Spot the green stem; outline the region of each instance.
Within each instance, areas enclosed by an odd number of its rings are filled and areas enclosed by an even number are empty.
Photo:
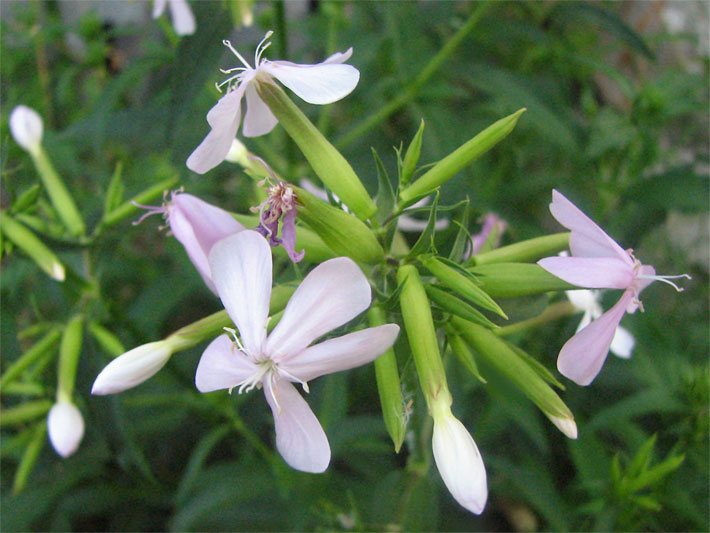
[[[465,38],[476,26],[489,6],[489,2],[481,2],[476,5],[467,21],[449,40],[410,83],[406,86],[399,96],[359,123],[347,133],[335,142],[336,146],[341,149],[346,147],[359,138],[365,133],[376,126],[416,97],[419,91],[433,76],[453,53]]]

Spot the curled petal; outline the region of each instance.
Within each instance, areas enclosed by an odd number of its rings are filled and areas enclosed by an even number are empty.
[[[560,373],[580,385],[584,386],[590,384],[600,371],[605,360],[617,328],[626,311],[627,306],[634,296],[632,290],[627,290],[616,304],[599,318],[580,331],[565,343],[558,357],[557,366]]]
[[[303,65],[282,61],[266,62],[258,68],[269,74],[278,80],[306,102],[320,105],[332,103],[343,98],[353,91],[359,80],[359,71],[353,66],[331,62],[312,65]]]
[[[550,210],[557,221],[572,232],[570,239],[570,249],[574,257],[616,257],[630,266],[634,265],[633,261],[627,252],[620,247],[611,237],[563,195],[557,191],[553,189]]]
[[[246,87],[246,100],[247,108],[243,126],[243,134],[247,137],[255,137],[267,134],[274,128],[278,121],[269,108],[258,95],[252,83]]]
[[[297,263],[301,261],[305,255],[305,251],[296,252],[295,248],[296,244],[296,228],[295,224],[296,216],[296,209],[292,209],[283,216],[281,239],[281,243],[283,246],[292,262]]]
[[[231,91],[220,99],[207,115],[207,119],[212,129],[198,147],[192,152],[186,163],[189,169],[199,174],[203,174],[215,167],[224,160],[230,149],[237,132],[241,115],[241,101],[246,86],[242,84],[236,89]]]
[[[245,381],[257,371],[256,365],[244,354],[240,352],[227,335],[221,335],[208,345],[200,359],[196,373],[195,380],[196,386],[199,391],[204,393],[224,389],[230,389]]]
[[[272,410],[275,422],[276,442],[277,448],[284,459],[292,468],[305,472],[318,473],[325,471],[329,463],[331,453],[327,438],[319,422],[306,402],[290,382],[281,379],[273,383],[269,378],[263,381],[265,396]]]
[[[74,404],[66,401],[58,401],[51,409],[48,415],[47,423],[49,438],[52,445],[57,453],[64,458],[68,457],[74,453],[78,448],[84,434],[84,421],[80,411]]]
[[[327,340],[307,348],[298,354],[285,359],[280,364],[287,372],[305,382],[309,381],[323,375],[354,368],[368,363],[374,360],[392,345],[396,339],[400,328],[395,324],[387,324],[380,326],[369,328]]]
[[[633,268],[626,263],[616,258],[568,257],[549,257],[538,261],[538,265],[559,278],[574,285],[591,288],[607,288],[626,289],[630,287],[634,280]]]
[[[227,312],[237,326],[247,353],[254,357],[260,355],[263,341],[265,337],[272,282],[272,263],[270,247],[264,238],[256,231],[246,230],[227,237],[214,245],[209,255],[209,262],[213,281]]]
[[[349,49],[344,52],[337,52],[333,54],[323,61],[322,64],[334,64],[343,63],[350,59],[354,50],[351,46]]]
[[[473,439],[461,422],[449,413],[448,416],[435,416],[433,434],[433,453],[438,470],[447,488],[458,503],[468,510],[476,514],[482,513],[487,500],[487,484],[485,467],[480,453]]]
[[[301,351],[319,337],[349,321],[366,309],[371,303],[371,290],[367,280],[358,266],[350,258],[340,257],[326,261],[309,273],[293,295],[286,308],[282,318],[267,340],[266,351],[273,360],[277,361]]]

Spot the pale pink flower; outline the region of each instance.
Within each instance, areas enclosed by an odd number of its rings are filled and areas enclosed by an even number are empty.
[[[237,73],[217,86],[227,85],[227,92],[206,115],[211,131],[187,160],[187,166],[196,173],[203,174],[216,166],[226,158],[241,122],[242,112],[242,99],[246,98],[247,108],[242,132],[245,137],[255,137],[269,133],[276,125],[277,119],[257,93],[254,82],[274,83],[274,77],[308,103],[322,105],[332,103],[345,97],[354,89],[359,80],[359,72],[354,66],[342,64],[352,56],[352,48],[343,53],[336,53],[319,64],[298,64],[285,61],[269,61],[261,56],[270,44],[271,30],[257,46],[253,68],[227,40],[223,41],[243,65],[222,72],[226,74]]]
[[[279,323],[268,336],[266,331],[272,279],[272,263],[269,245],[258,232],[247,230],[226,238],[215,245],[209,255],[212,277],[220,297],[240,336],[221,335],[210,344],[202,355],[196,373],[196,387],[202,392],[237,388],[240,393],[262,387],[274,415],[277,448],[287,463],[295,469],[310,472],[323,472],[330,462],[330,450],[327,438],[318,420],[291,382],[300,383],[307,392],[307,382],[323,375],[359,366],[370,362],[392,345],[399,332],[398,325],[390,324],[361,330],[314,344],[317,339],[348,322],[370,306],[371,290],[366,277],[352,260],[342,257],[324,262],[308,274],[291,298]]]
[[[208,255],[213,245],[225,237],[245,229],[229,212],[206,202],[192,195],[177,190],[172,192],[170,200],[158,207],[133,204],[149,211],[134,224],[142,222],[146,217],[156,214],[161,214],[167,222],[171,232],[186,250],[188,256],[210,290],[216,294],[216,290],[212,281],[208,260]]]
[[[499,246],[502,236],[508,225],[506,221],[494,213],[490,212],[483,217],[483,224],[480,232],[471,236],[464,259],[468,259],[471,255],[475,255],[483,251],[484,246],[488,243],[489,247],[493,249]]]
[[[196,28],[196,24],[194,15],[187,1],[185,0],[154,0],[152,17],[156,19],[162,15],[169,4],[173,26],[176,34],[181,36],[194,34]]]
[[[656,280],[667,283],[681,291],[670,279],[690,276],[657,276],[653,267],[643,264],[635,258],[631,250],[624,250],[598,226],[557,190],[553,190],[550,211],[559,223],[571,231],[570,242],[571,257],[551,257],[540,260],[538,264],[552,274],[569,283],[582,287],[604,289],[623,289],[624,293],[614,306],[581,330],[564,345],[559,355],[557,364],[559,372],[581,385],[588,385],[598,374],[605,360],[618,326],[625,313],[633,313],[639,308],[643,309],[639,296],[642,290]]]
[[[75,453],[79,446],[84,434],[84,421],[80,411],[73,403],[65,400],[61,400],[54,404],[49,412],[47,422],[48,432],[50,441],[54,449],[61,457],[66,458]]]

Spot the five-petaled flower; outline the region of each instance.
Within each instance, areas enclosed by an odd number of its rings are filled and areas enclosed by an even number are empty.
[[[619,324],[625,313],[633,313],[639,308],[643,309],[639,296],[642,290],[654,281],[662,281],[681,291],[670,279],[690,276],[657,276],[653,267],[643,264],[635,258],[631,250],[624,250],[596,224],[558,191],[553,190],[553,199],[549,209],[557,221],[571,231],[569,244],[572,257],[551,257],[540,260],[538,264],[552,274],[571,284],[589,288],[623,289],[624,293],[614,306],[581,330],[564,344],[558,358],[557,365],[560,372],[580,385],[587,385],[592,382],[602,367]]]
[[[298,64],[286,61],[270,61],[262,57],[263,52],[269,47],[270,30],[256,49],[254,67],[225,39],[224,44],[230,49],[243,65],[222,72],[226,74],[237,73],[217,86],[227,86],[227,92],[207,114],[207,120],[212,130],[188,158],[187,166],[196,173],[203,174],[216,166],[226,158],[239,127],[242,115],[242,99],[246,98],[247,109],[244,117],[243,136],[254,137],[269,133],[277,123],[276,118],[257,93],[255,83],[273,83],[274,77],[308,103],[323,105],[335,102],[347,96],[359,82],[359,72],[354,66],[342,64],[352,56],[352,48],[343,53],[337,53],[318,64]]]
[[[330,449],[327,438],[318,420],[291,382],[300,383],[307,392],[309,381],[323,375],[359,366],[372,361],[394,343],[400,328],[394,324],[368,328],[313,344],[315,340],[352,319],[370,306],[371,289],[365,275],[351,259],[340,257],[324,262],[308,274],[291,298],[280,321],[267,337],[267,327],[272,278],[272,264],[270,248],[265,239],[256,231],[246,230],[223,239],[215,245],[209,255],[212,278],[225,308],[237,327],[240,336],[221,335],[207,347],[200,360],[196,374],[196,387],[202,392],[237,388],[240,393],[262,387],[275,419],[276,445],[286,462],[295,469],[310,472],[323,472],[330,462]]]

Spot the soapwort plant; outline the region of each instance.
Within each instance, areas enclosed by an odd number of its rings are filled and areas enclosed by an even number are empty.
[[[366,437],[396,456],[408,481],[394,483],[408,501],[421,479],[437,478],[460,508],[478,516],[509,505],[496,496],[505,461],[491,443],[490,432],[500,421],[466,411],[464,398],[473,391],[478,402],[521,404],[521,412],[542,414],[545,431],[571,442],[584,438],[586,417],[576,418],[568,402],[569,386],[548,369],[555,346],[548,341],[549,353],[529,353],[523,335],[534,337],[557,324],[574,324],[576,312],[585,313],[577,332],[563,345],[556,365],[561,375],[579,385],[613,378],[613,368],[599,373],[610,348],[632,366],[631,349],[644,350],[619,323],[625,314],[644,310],[639,294],[655,280],[683,290],[670,279],[689,276],[661,276],[622,247],[563,195],[566,183],[556,183],[549,211],[567,231],[520,240],[514,221],[488,211],[471,195],[450,204],[444,192],[457,175],[486,154],[508,151],[527,110],[523,107],[476,131],[463,132],[460,146],[437,161],[425,164],[421,155],[428,136],[424,120],[409,142],[388,158],[373,151],[377,191],[371,195],[368,180],[291,97],[321,106],[346,100],[368,74],[358,69],[358,48],[334,54],[318,64],[301,64],[272,59],[272,30],[257,45],[252,63],[240,51],[246,43],[222,42],[240,64],[220,71],[229,78],[217,83],[217,103],[205,113],[210,132],[186,159],[186,169],[201,175],[198,180],[169,177],[125,199],[120,165],[116,167],[101,216],[83,212],[44,148],[42,116],[23,104],[9,115],[9,131],[35,169],[41,184],[0,213],[3,254],[28,258],[55,283],[81,287],[67,322],[45,321],[31,335],[40,339],[3,367],[0,392],[19,400],[3,405],[4,425],[17,429],[11,443],[23,453],[13,481],[16,494],[25,490],[46,438],[61,458],[82,457],[82,439],[96,431],[104,408],[125,401],[148,402],[164,376],[180,375],[182,389],[169,400],[184,403],[215,423],[189,472],[198,472],[217,443],[234,435],[232,454],[271,465],[275,482],[292,491],[297,479],[308,485],[346,468],[350,452],[329,415],[329,403],[346,406],[348,389],[340,386],[356,373],[375,385],[355,394],[352,407],[378,411],[377,428]],[[102,304],[101,273],[94,270],[89,251],[115,228],[140,236],[156,232],[153,215],[159,216],[168,247],[147,253],[157,263],[164,254],[184,254],[192,266],[179,273],[214,312],[187,321],[176,318],[168,333],[146,325],[155,335],[126,349],[107,318],[118,314]],[[625,499],[650,505],[640,492],[681,466],[684,458],[675,454],[651,468],[653,439],[644,456],[622,470],[616,456],[609,485]],[[185,0],[154,1],[154,17],[170,8],[177,36],[195,33],[195,18]],[[273,130],[285,135],[304,161],[303,174],[273,158],[267,135]],[[201,195],[216,179],[216,170],[245,175],[242,186],[231,195]],[[56,244],[87,250],[82,266],[66,263]],[[113,358],[91,365],[83,355],[87,342],[98,345]],[[604,313],[598,289],[623,290],[620,300]],[[51,214],[44,226],[20,204],[35,205],[46,192],[38,211]],[[56,382],[52,386],[41,380],[43,368],[56,360]],[[250,425],[270,410],[274,421]],[[531,298],[541,303],[532,315],[525,306]],[[138,460],[142,474],[152,478],[151,467]],[[251,399],[261,389],[268,407]],[[106,449],[103,460],[114,461],[114,449]],[[110,404],[99,397],[122,394]],[[321,383],[332,383],[324,400]],[[342,525],[351,517],[339,513]]]

